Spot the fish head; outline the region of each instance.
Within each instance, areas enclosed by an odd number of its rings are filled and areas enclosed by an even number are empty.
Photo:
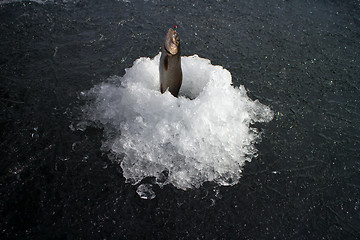
[[[167,52],[171,54],[171,55],[175,55],[179,52],[180,44],[180,39],[175,26],[175,30],[171,28],[168,31],[166,35],[165,40],[164,46]]]

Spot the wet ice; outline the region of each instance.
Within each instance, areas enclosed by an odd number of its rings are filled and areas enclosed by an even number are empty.
[[[156,196],[155,192],[153,191],[152,186],[151,184],[145,183],[147,184],[142,184],[138,186],[137,191],[136,191],[140,198],[150,200],[155,198]]]
[[[138,58],[132,67],[128,69],[123,77],[112,77],[105,82],[96,86],[87,93],[94,101],[84,109],[87,118],[104,129],[105,137],[102,148],[113,153],[123,170],[124,177],[131,183],[136,184],[146,177],[155,177],[158,185],[171,184],[180,189],[197,188],[207,181],[213,181],[220,185],[232,185],[237,183],[241,176],[242,168],[246,161],[251,161],[257,151],[254,144],[260,140],[260,135],[256,129],[250,126],[253,122],[269,122],[273,116],[271,109],[258,101],[249,99],[243,86],[238,88],[231,86],[231,73],[220,66],[215,66],[207,59],[203,59],[196,55],[182,58],[183,84],[179,94],[179,98],[175,98],[168,92],[161,94],[159,90],[159,74],[158,70],[160,54],[153,59],[147,58]]]

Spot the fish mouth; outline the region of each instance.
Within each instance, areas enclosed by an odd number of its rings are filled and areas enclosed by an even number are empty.
[[[179,51],[180,41],[177,31],[171,28],[170,28],[167,33],[165,39],[164,47],[167,52],[172,55],[176,55]]]

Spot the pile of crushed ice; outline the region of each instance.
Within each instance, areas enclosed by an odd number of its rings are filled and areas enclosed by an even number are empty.
[[[146,177],[154,177],[158,185],[171,184],[180,189],[197,188],[207,181],[213,181],[220,185],[232,185],[237,183],[241,176],[242,168],[246,161],[250,161],[257,151],[253,144],[260,140],[260,135],[255,128],[250,127],[253,122],[267,122],[272,119],[273,114],[270,108],[257,101],[249,99],[243,86],[235,87],[231,86],[231,73],[220,66],[211,65],[210,61],[196,55],[182,58],[183,84],[179,94],[179,98],[175,98],[168,92],[161,94],[159,90],[159,54],[154,59],[146,58],[137,59],[132,67],[126,70],[126,74],[122,77],[112,77],[106,82],[96,86],[85,94],[94,100],[84,110],[88,119],[104,129],[105,137],[103,144],[104,149],[113,153],[123,169],[123,174],[127,181],[136,184]]]

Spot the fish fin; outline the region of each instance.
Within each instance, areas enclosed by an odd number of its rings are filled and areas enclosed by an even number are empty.
[[[163,87],[161,83],[160,84],[160,89],[161,93],[164,93]]]

